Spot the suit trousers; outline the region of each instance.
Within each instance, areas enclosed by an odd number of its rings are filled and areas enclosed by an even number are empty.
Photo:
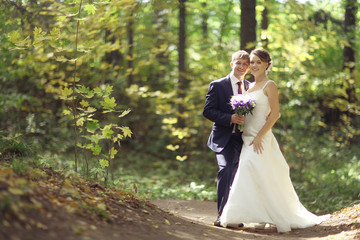
[[[219,215],[221,215],[223,209],[227,201],[230,189],[231,186],[238,167],[239,162],[239,158],[242,146],[243,145],[242,134],[232,134],[231,138],[225,148],[220,152],[215,154],[216,156],[219,168],[217,179],[217,206]]]

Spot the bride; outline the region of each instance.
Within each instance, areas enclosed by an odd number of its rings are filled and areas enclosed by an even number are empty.
[[[255,77],[255,81],[247,92],[256,101],[256,105],[251,114],[246,115],[244,127],[243,138],[244,142],[240,157],[239,166],[230,191],[228,200],[221,215],[220,219],[221,225],[225,227],[229,225],[243,223],[267,223],[275,225],[279,232],[286,232],[296,228],[303,228],[313,226],[320,223],[329,216],[317,216],[310,212],[301,204],[292,184],[289,174],[289,167],[280,150],[277,141],[272,132],[271,129],[279,117],[279,107],[277,86],[274,81],[267,79],[267,73],[271,70],[272,61],[268,52],[262,49],[256,49],[251,52],[250,57],[251,74]]]

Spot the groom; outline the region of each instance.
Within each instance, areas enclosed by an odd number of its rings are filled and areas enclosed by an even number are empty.
[[[216,226],[220,226],[220,217],[223,209],[227,201],[230,188],[238,166],[240,153],[243,143],[241,133],[237,128],[237,124],[243,125],[245,118],[234,113],[229,103],[232,96],[244,93],[248,88],[250,82],[244,79],[244,77],[250,68],[250,61],[249,54],[245,51],[241,50],[233,53],[230,65],[232,69],[231,73],[227,76],[210,83],[203,112],[203,115],[208,119],[214,122],[212,130],[208,140],[207,145],[211,150],[215,152],[219,169],[217,179],[217,199],[218,217],[214,224]]]

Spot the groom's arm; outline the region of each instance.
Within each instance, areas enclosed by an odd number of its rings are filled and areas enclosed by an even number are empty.
[[[208,92],[206,96],[206,99],[204,108],[203,112],[203,116],[219,125],[230,126],[231,124],[231,118],[232,114],[231,113],[227,113],[222,110],[220,106],[220,100],[219,93],[221,89],[218,85],[219,83],[215,82],[211,82],[209,86]]]

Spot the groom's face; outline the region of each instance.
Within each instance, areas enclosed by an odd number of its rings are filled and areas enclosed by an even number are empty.
[[[234,73],[234,74],[237,78],[242,77],[245,75],[250,68],[250,66],[249,59],[241,58],[236,58],[238,59],[234,59],[230,64]]]

